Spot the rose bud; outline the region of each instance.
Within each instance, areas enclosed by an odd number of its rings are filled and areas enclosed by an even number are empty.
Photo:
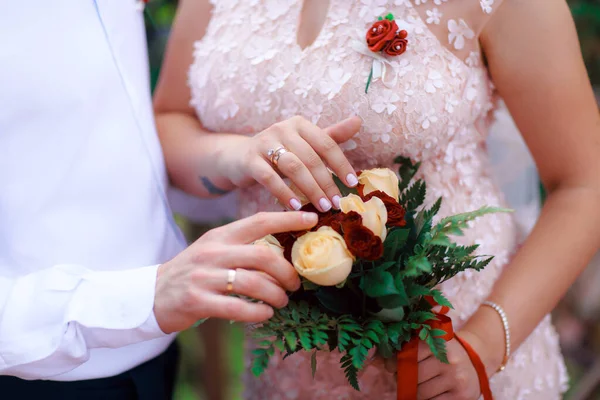
[[[384,19],[374,23],[371,28],[367,32],[366,37],[366,41],[368,46],[371,51],[376,52],[380,51],[387,45],[389,41],[393,39],[398,29],[397,22]]]
[[[400,36],[401,35],[396,35],[393,40],[392,39],[384,49],[385,54],[392,56],[397,56],[403,54],[406,50],[408,43],[408,41]]]
[[[379,169],[363,170],[358,178],[359,183],[363,185],[362,192],[363,196],[375,191],[381,191],[398,201],[399,199],[399,181],[397,176],[392,170],[385,168],[377,168]]]
[[[272,235],[267,235],[267,236],[254,242],[254,245],[260,245],[269,247],[279,255],[284,256],[284,248],[276,238]]]
[[[340,208],[342,212],[347,213],[354,211],[362,217],[362,224],[371,231],[383,241],[385,240],[387,233],[386,222],[387,224],[387,211],[385,205],[381,199],[374,197],[365,203],[359,196],[352,194],[340,199]]]
[[[292,250],[292,262],[299,275],[304,277],[314,283],[323,286],[335,286],[345,281],[351,272],[354,260],[354,256],[350,253],[342,236],[329,227],[325,226],[314,232],[310,232],[300,237],[294,244]]]

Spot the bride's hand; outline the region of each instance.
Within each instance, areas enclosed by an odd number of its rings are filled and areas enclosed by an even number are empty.
[[[477,400],[480,395],[480,387],[477,373],[466,352],[462,346],[455,338],[446,343],[448,364],[443,363],[433,356],[428,345],[422,340],[419,344],[418,357],[419,361],[418,370],[418,391],[417,400],[433,399],[438,400]],[[459,336],[476,349],[482,350],[477,337],[469,332],[462,331]]]
[[[358,182],[355,172],[338,144],[348,140],[360,130],[361,118],[351,117],[325,129],[320,128],[301,117],[297,116],[273,125],[248,140],[240,141],[230,153],[233,157],[225,162],[230,166],[228,177],[234,185],[243,187],[257,182],[265,187],[277,198],[280,203],[292,209],[300,210],[301,204],[300,199],[284,182],[282,176],[289,178],[320,211],[328,211],[332,206],[339,208],[340,193],[331,176],[328,167],[349,187],[357,186]],[[276,167],[272,165],[268,153],[281,147],[288,151],[282,154]]]
[[[446,343],[448,364],[443,363],[433,356],[428,345],[424,341],[419,341],[418,358],[418,385],[417,400],[477,400],[480,395],[479,381],[476,371],[463,347],[455,338]],[[385,359],[376,356],[372,363],[384,368],[391,373],[397,373],[396,357]],[[480,352],[485,346],[481,345],[478,338],[469,332],[461,331],[460,336]]]

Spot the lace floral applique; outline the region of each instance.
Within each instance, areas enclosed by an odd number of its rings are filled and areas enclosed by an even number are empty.
[[[466,22],[460,18],[458,24],[455,19],[448,20],[448,28],[449,32],[448,39],[450,44],[453,44],[456,50],[462,50],[465,46],[465,39],[472,39],[475,37],[475,33],[470,28]]]
[[[358,15],[362,18],[371,19],[375,18],[386,13],[387,0],[361,0],[361,8]]]
[[[479,66],[480,59],[480,55],[479,53],[475,51],[471,51],[465,62],[468,66],[473,67]]]
[[[439,11],[437,7],[435,7],[430,10],[426,10],[427,17],[426,22],[429,24],[434,24],[439,25],[441,21],[443,14]]]
[[[493,3],[494,5],[494,0],[480,0],[480,4],[482,9],[484,13],[489,14],[491,14],[493,10],[492,9]]]
[[[382,113],[386,111],[388,115],[393,113],[397,107],[395,103],[401,99],[396,92],[392,90],[386,88],[379,92],[373,101],[371,107],[374,111],[378,113]]]

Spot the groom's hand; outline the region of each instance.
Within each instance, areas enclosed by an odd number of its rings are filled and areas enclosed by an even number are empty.
[[[160,327],[165,333],[169,333],[186,329],[201,319],[211,317],[247,322],[260,322],[273,316],[273,307],[284,307],[288,301],[285,290],[294,291],[300,287],[300,280],[294,268],[279,254],[266,246],[251,245],[253,242],[269,234],[290,231],[299,231],[309,229],[317,223],[317,215],[313,213],[295,212],[261,213],[209,231],[172,260],[160,266],[158,270],[154,308],[155,316]],[[236,271],[231,292],[227,291],[229,270]],[[267,304],[253,303],[237,297],[227,296],[233,293],[261,301]]]

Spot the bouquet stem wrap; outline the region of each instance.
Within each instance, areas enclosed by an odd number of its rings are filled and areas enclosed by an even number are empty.
[[[397,353],[397,400],[416,400],[418,387],[418,349],[419,339],[418,335],[414,335],[411,340],[402,347],[402,350]],[[455,335],[451,319],[445,314],[449,311],[449,307],[442,307],[439,313],[436,313],[437,320],[429,322],[432,329],[440,329],[447,333],[440,337],[447,342],[454,338],[463,346],[475,368],[478,376],[481,391],[484,400],[493,400],[489,384],[489,380],[482,362],[477,354],[467,342]],[[431,304],[433,299],[429,298],[427,299]]]

